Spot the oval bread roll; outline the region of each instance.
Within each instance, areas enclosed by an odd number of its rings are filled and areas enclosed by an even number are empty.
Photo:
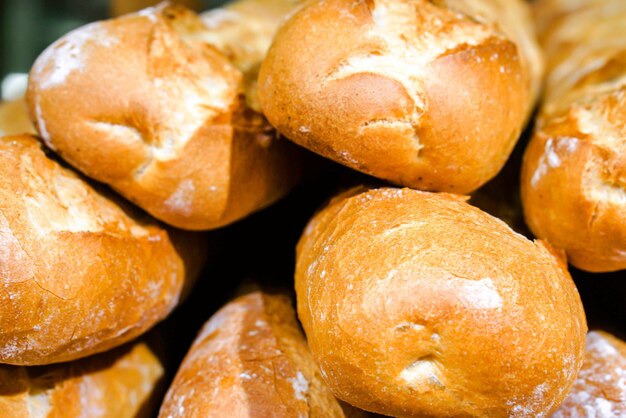
[[[0,363],[19,365],[33,365],[67,361],[110,349],[136,337],[162,319],[176,306],[185,284],[189,285],[198,273],[202,263],[204,244],[196,234],[167,231],[146,216],[136,213],[129,207],[121,206],[110,196],[92,187],[78,175],[46,156],[37,140],[30,136],[0,137]]]
[[[540,242],[534,243],[515,233],[501,221],[465,203],[462,196],[440,193],[435,194],[406,189],[384,188],[370,191],[354,190],[336,198],[310,221],[298,245],[295,280],[299,315],[312,353],[326,382],[337,397],[359,408],[395,417],[544,417],[558,407],[571,387],[583,362],[586,322],[580,298],[563,261]]]
[[[271,123],[289,139],[319,154],[355,169],[398,184],[421,189],[467,193],[477,188],[497,174],[509,156],[534,103],[542,69],[542,60],[535,42],[527,5],[518,0],[359,0],[309,1],[280,28],[262,65],[259,78],[259,96],[263,110]]]
[[[296,321],[295,314],[288,298],[255,292],[231,301],[219,311],[207,322],[194,342],[166,396],[159,415],[163,418],[204,417],[233,417],[237,418],[266,417],[282,418],[301,417],[322,418],[365,417],[364,413],[337,401],[322,381]]]
[[[247,106],[243,72],[204,37],[211,34],[194,13],[182,7],[165,4],[120,18],[87,25],[62,37],[39,56],[31,71],[27,97],[31,115],[45,143],[72,165],[90,177],[107,184],[157,218],[177,227],[196,230],[214,228],[228,224],[268,205],[286,193],[299,179],[299,155],[295,147],[277,136],[264,117]]]
[[[537,1],[537,13],[545,28],[542,38],[549,59],[545,101],[540,111],[534,135],[525,152],[521,178],[522,199],[526,221],[535,235],[565,250],[569,261],[578,268],[593,272],[605,272],[626,269],[626,134],[626,3],[622,0],[597,0],[585,2]]]
[[[159,360],[145,343],[138,343],[128,347],[124,347],[78,361],[51,366],[33,367],[0,366],[0,410],[3,418],[80,418],[84,417],[113,418],[150,418],[150,399],[157,390],[157,385],[164,373],[163,368]]]
[[[583,417],[614,418],[626,416],[626,343],[605,332],[594,331],[587,334],[585,360],[572,389],[563,403],[551,418],[574,418]]]

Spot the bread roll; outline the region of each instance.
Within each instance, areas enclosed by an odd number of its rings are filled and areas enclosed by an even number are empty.
[[[0,137],[0,363],[19,365],[36,365],[72,360],[115,347],[136,337],[162,319],[176,306],[184,286],[196,276],[202,260],[204,243],[197,234],[168,231],[147,217],[119,204],[105,191],[94,188],[73,172],[45,155],[35,137],[25,136]]]
[[[599,331],[594,331],[587,334],[585,360],[572,389],[563,403],[551,418],[575,418],[580,417],[613,418],[626,416],[626,343],[609,334]]]
[[[19,99],[12,101],[0,103],[0,136],[22,134],[32,134],[36,133],[34,128],[28,117],[26,110],[26,105],[24,99]]]
[[[578,268],[594,272],[616,271],[626,268],[626,130],[626,3],[622,0],[596,0],[584,3],[540,0],[537,4],[539,19],[545,29],[542,38],[549,58],[545,102],[542,106],[533,137],[527,148],[522,169],[521,189],[526,221],[535,235],[550,242],[566,251],[569,261]]]
[[[211,33],[194,13],[182,7],[165,4],[120,18],[90,24],[64,36],[40,55],[31,72],[27,98],[31,115],[47,145],[58,152],[64,159],[90,177],[110,185],[121,194],[157,218],[177,227],[196,230],[216,228],[235,221],[273,202],[283,195],[297,182],[299,175],[299,155],[293,145],[278,137],[263,116],[245,105],[244,73],[210,42]]]
[[[276,418],[307,417],[324,418],[347,417],[362,417],[361,413],[345,405],[346,413],[322,381],[295,318],[295,314],[287,298],[255,292],[232,301],[215,314],[206,324],[194,342],[166,396],[159,415],[163,418],[190,417],[272,417]]]
[[[279,30],[260,71],[259,94],[263,111],[274,126],[291,140],[317,153],[355,169],[398,184],[420,189],[466,193],[478,188],[499,172],[511,152],[535,99],[542,63],[533,35],[527,6],[519,0],[365,0],[310,1],[289,19]]]
[[[243,82],[246,93],[245,97],[247,105],[256,111],[261,112],[257,91],[257,81],[259,68],[281,23],[295,11],[304,2],[301,0],[239,0],[229,2],[223,7],[210,10],[201,15],[203,22],[209,29],[202,37],[223,52],[242,72],[244,77]]]
[[[585,353],[585,361],[572,390],[563,403],[552,416],[552,418],[572,418],[583,417],[614,418],[626,416],[626,343],[603,331],[592,331],[587,336],[587,345]]]
[[[2,418],[135,418],[150,417],[150,399],[154,394],[164,371],[160,361],[145,343],[138,343],[131,346],[125,347],[74,362],[49,366],[33,367],[0,366],[0,410]]]
[[[299,316],[306,334],[310,348],[325,381],[337,397],[362,409],[398,417],[544,417],[558,407],[571,387],[583,362],[586,322],[580,298],[563,260],[541,242],[534,243],[515,233],[501,221],[467,204],[461,196],[442,193],[436,194],[405,189],[384,188],[370,191],[354,190],[336,198],[310,221],[298,245],[295,281]]]

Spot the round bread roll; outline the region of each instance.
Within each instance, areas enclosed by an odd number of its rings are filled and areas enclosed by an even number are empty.
[[[26,102],[22,99],[18,99],[12,101],[0,103],[0,136],[23,134],[35,134],[36,132],[34,127],[28,117],[26,109]]]
[[[36,139],[30,136],[0,137],[0,363],[19,365],[33,365],[67,361],[110,349],[136,337],[162,319],[176,306],[185,284],[189,285],[201,268],[204,244],[196,234],[167,231],[146,216],[134,213],[130,207],[121,206],[110,196],[94,188],[73,172],[46,156]]]
[[[145,343],[138,343],[131,346],[122,348],[81,360],[64,364],[36,367],[0,366],[0,410],[3,418],[78,418],[87,417],[110,418],[147,418],[151,416],[150,403],[151,397],[157,393],[158,384],[164,372],[160,361]]]
[[[365,413],[347,405],[340,405],[322,381],[295,318],[295,314],[288,298],[255,292],[231,301],[219,311],[206,323],[183,362],[167,394],[159,415],[163,418],[206,417],[270,417],[279,418],[304,417],[321,418],[366,417]]]
[[[455,0],[441,1],[413,0],[309,1],[280,28],[261,68],[259,79],[259,96],[263,110],[270,122],[289,139],[317,153],[355,169],[398,184],[426,190],[466,193],[476,189],[496,175],[507,159],[529,114],[538,88],[542,65],[540,55],[534,40],[527,6],[519,0]]]
[[[563,260],[540,241],[534,243],[515,233],[503,222],[467,204],[461,196],[442,193],[436,194],[406,189],[384,188],[370,191],[354,190],[336,198],[310,221],[298,245],[295,279],[299,316],[306,334],[310,348],[325,381],[337,397],[359,408],[397,417],[544,417],[558,407],[571,387],[583,362],[586,322],[580,298]]]
[[[264,117],[247,106],[243,72],[204,37],[211,34],[196,14],[182,7],[165,4],[120,18],[87,25],[62,37],[39,56],[31,71],[27,97],[31,116],[46,144],[72,165],[90,177],[107,184],[157,218],[177,227],[196,230],[216,228],[231,223],[273,202],[286,193],[299,179],[299,155],[295,147],[277,136]]]
[[[593,272],[605,272],[626,269],[626,126],[626,2],[619,0],[605,0],[577,6],[551,1],[538,2],[538,10],[549,23],[543,38],[549,58],[549,72],[547,80],[545,103],[541,109],[534,135],[526,150],[521,178],[521,188],[526,222],[535,235],[566,251],[569,261],[578,268]]]
[[[587,334],[585,360],[572,389],[563,403],[551,418],[576,418],[581,417],[614,418],[626,416],[626,343],[605,332],[595,331]]]

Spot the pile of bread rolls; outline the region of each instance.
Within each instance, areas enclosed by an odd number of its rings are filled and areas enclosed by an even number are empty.
[[[595,312],[610,309],[600,289],[593,298],[577,289],[626,277],[626,2],[615,0],[238,0],[202,14],[168,3],[78,28],[51,44],[33,63],[24,100],[0,104],[0,372],[0,417],[376,417],[626,417],[626,323],[599,320]]]

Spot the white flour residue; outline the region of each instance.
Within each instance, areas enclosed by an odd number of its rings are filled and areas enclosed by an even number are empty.
[[[431,360],[418,360],[404,369],[401,373],[399,377],[406,382],[415,387],[420,387],[424,385],[430,385],[435,382],[439,382],[437,375],[437,369],[435,363]]]
[[[156,23],[158,20],[157,14],[160,12],[160,8],[154,7],[148,7],[137,12],[137,15],[140,16],[148,18],[151,22]]]
[[[502,307],[503,301],[493,282],[490,278],[483,278],[479,280],[470,280],[454,278],[450,282],[455,288],[462,302],[471,307],[477,309],[497,309]]]
[[[613,345],[612,345],[604,338],[599,333],[595,332],[591,332],[587,335],[586,342],[586,349],[588,352],[592,352],[596,355],[602,358],[613,356],[617,356],[618,352]]]
[[[586,340],[586,349],[585,362],[575,382],[572,390],[560,407],[551,418],[566,418],[577,416],[607,418],[614,418],[626,416],[626,360],[609,340],[599,333],[593,331],[588,333]]]
[[[338,153],[342,160],[346,163],[354,165],[358,165],[359,163],[348,151],[342,150],[344,151],[339,151]]]
[[[51,390],[43,390],[28,394],[27,400],[27,406],[28,412],[30,417],[35,418],[44,418],[48,416],[52,408],[50,400],[50,394]]]
[[[56,150],[52,143],[50,137],[41,109],[39,101],[41,100],[37,97],[35,101],[35,113],[38,130],[40,135],[44,141],[45,145],[52,150]]]
[[[37,60],[35,64],[33,73],[38,79],[40,88],[44,90],[63,84],[67,79],[69,75],[78,70],[82,70],[86,59],[88,55],[84,52],[84,47],[87,42],[92,41],[100,47],[108,47],[112,46],[118,42],[117,38],[111,35],[101,22],[97,22],[84,26],[66,35],[46,49]]]
[[[292,384],[296,399],[306,401],[306,395],[309,389],[309,383],[302,373],[298,370],[296,378],[290,378],[286,379]]]
[[[561,156],[571,154],[577,150],[579,142],[577,138],[569,137],[561,137],[556,139],[550,138],[546,141],[543,153],[539,160],[535,171],[531,179],[531,185],[535,187],[541,178],[552,168],[557,168],[562,164]]]
[[[238,21],[239,14],[233,11],[227,9],[219,8],[202,14],[201,16],[202,20],[206,27],[210,29],[214,29],[220,27],[224,23],[228,22],[229,23]]]
[[[181,181],[174,193],[164,202],[164,205],[171,210],[178,212],[186,216],[190,215],[192,211],[193,200],[195,191],[195,186],[191,179]]]
[[[372,17],[375,25],[379,27],[384,28],[390,23],[388,16],[386,5],[378,3],[372,12]]]
[[[524,399],[506,402],[508,406],[512,407],[510,415],[511,418],[546,418],[546,412],[536,410],[542,406],[545,406],[545,396],[549,391],[549,387],[547,383],[544,383],[539,385],[535,388],[530,396]]]

